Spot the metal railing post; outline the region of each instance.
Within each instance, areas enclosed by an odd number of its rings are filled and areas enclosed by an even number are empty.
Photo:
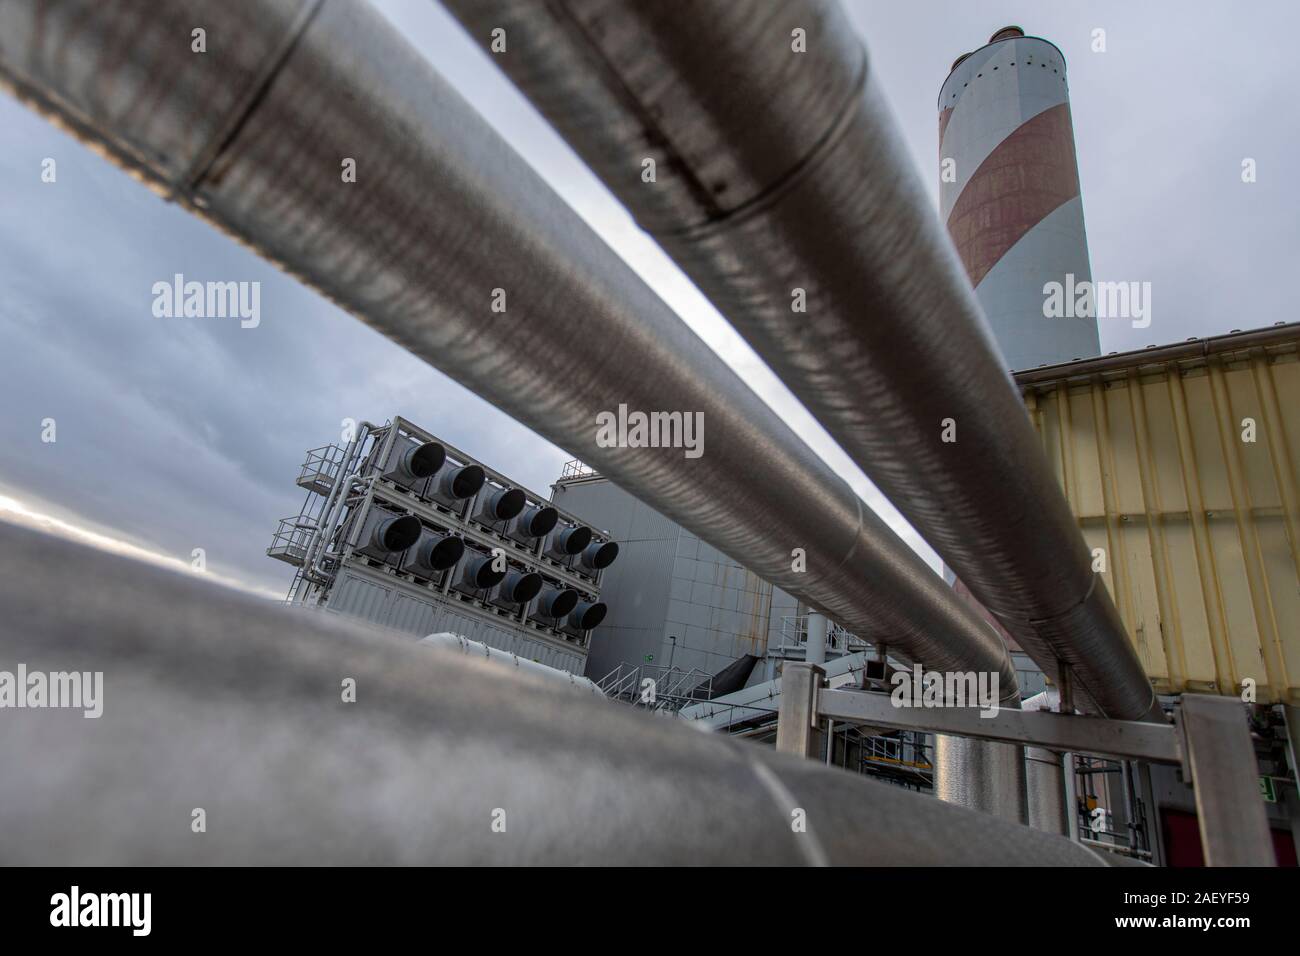
[[[1207,866],[1276,866],[1276,859],[1265,811],[1258,787],[1258,767],[1252,742],[1240,701],[1234,698],[1197,694],[1183,694],[1178,719],[1184,742],[1184,767],[1193,784],[1205,862]]]

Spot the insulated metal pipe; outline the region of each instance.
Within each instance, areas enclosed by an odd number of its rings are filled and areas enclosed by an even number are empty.
[[[934,793],[940,800],[956,804],[1020,824],[1028,822],[1024,749],[1018,745],[940,734],[934,736],[933,763]]]
[[[806,618],[807,637],[806,642],[806,654],[805,659],[807,663],[821,665],[825,663],[829,625],[826,616],[810,608]]]
[[[472,657],[491,661],[503,667],[508,667],[546,680],[556,684],[567,686],[579,692],[604,698],[605,694],[596,683],[585,677],[520,657],[512,653],[448,632],[439,632],[424,637],[418,643],[422,645],[439,647]]]
[[[238,4],[69,1],[57,4],[0,2],[0,83],[160,191],[217,225],[769,581],[825,612],[864,638],[884,639],[897,656],[940,670],[1000,671],[1003,690],[1015,693],[1015,673],[1002,642],[632,271],[369,5],[349,0],[252,0]],[[693,458],[673,447],[619,447],[597,441],[599,416],[622,404],[633,410],[695,413],[707,420],[707,441]],[[182,39],[201,21],[208,33],[207,53],[197,56]]]
[[[6,709],[0,723],[0,766],[22,771],[0,773],[0,858],[10,865],[347,864],[596,864],[632,860],[641,864],[1102,865],[1098,854],[1062,839],[986,817],[916,794],[597,699],[327,614],[283,607],[204,581],[0,522],[0,662],[24,662],[29,672],[102,673],[100,718],[87,720],[78,707]],[[204,809],[209,832],[196,836],[191,828],[194,808]],[[805,833],[792,832],[795,810],[804,810]]]
[[[1062,836],[1068,835],[1068,817],[1067,813],[1063,755],[1045,748],[1027,747],[1025,751],[1025,770],[1028,823],[1031,827]]]
[[[1063,665],[1072,670],[1081,706],[1116,718],[1138,719],[1150,713],[1155,697],[1112,602],[1091,569],[1091,556],[1046,461],[961,266],[909,157],[853,28],[834,0],[715,0],[684,5],[612,0],[559,0],[533,4],[494,0],[442,0],[479,43],[490,44],[491,30],[504,29],[508,49],[491,58],[503,69],[917,529],[1050,677]]]
[[[1025,747],[1025,782],[1028,822],[1029,826],[1059,835],[1068,835],[1069,819],[1065,774],[1065,764],[1062,753],[1038,747]],[[1058,709],[1059,696],[1055,690],[1050,689],[1022,701],[1022,709],[1054,711]]]

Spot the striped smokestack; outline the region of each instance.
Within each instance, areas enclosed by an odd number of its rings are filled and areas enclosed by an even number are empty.
[[[1066,283],[1071,273],[1076,284],[1091,278],[1064,58],[1056,46],[1040,38],[1026,37],[1020,27],[1007,27],[994,34],[987,45],[958,59],[942,88],[939,101],[942,214],[997,341],[1010,369],[1020,370],[1099,354],[1098,331],[1094,318],[1048,318],[1043,315],[1046,282]]]

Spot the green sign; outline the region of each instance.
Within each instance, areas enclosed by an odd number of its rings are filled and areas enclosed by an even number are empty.
[[[648,663],[653,662],[654,658],[654,654],[647,654],[645,657],[645,661]]]
[[[1263,798],[1267,803],[1276,803],[1277,799],[1276,790],[1273,778],[1265,776],[1260,776],[1259,781],[1260,791]]]

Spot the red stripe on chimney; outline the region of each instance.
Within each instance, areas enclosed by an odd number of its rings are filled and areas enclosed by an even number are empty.
[[[971,177],[951,211],[947,225],[972,285],[976,286],[1008,250],[1047,215],[1081,193],[1068,102],[1047,109],[1021,125],[993,150]]]

